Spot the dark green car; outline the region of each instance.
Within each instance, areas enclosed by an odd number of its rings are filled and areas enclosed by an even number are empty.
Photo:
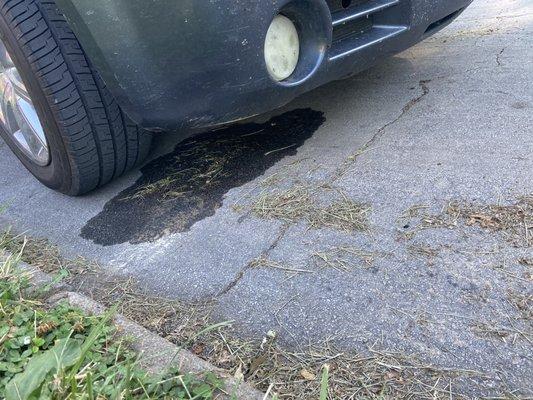
[[[78,195],[103,185],[143,161],[148,153],[153,133],[173,129],[185,137],[192,128],[210,127],[239,120],[280,107],[298,95],[325,83],[362,71],[384,58],[410,47],[449,23],[469,5],[470,0],[2,0],[0,16],[0,131],[4,139],[25,166],[47,187],[72,195]]]

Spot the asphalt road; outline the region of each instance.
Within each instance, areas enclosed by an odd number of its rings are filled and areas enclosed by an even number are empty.
[[[531,268],[533,235],[510,229],[499,230],[484,219],[501,209],[483,207],[517,204],[522,196],[533,194],[533,2],[529,0],[477,0],[457,21],[436,36],[360,75],[319,88],[260,120],[175,144],[171,134],[158,136],[151,161],[141,169],[83,198],[68,198],[41,187],[0,141],[0,203],[8,206],[2,218],[20,231],[46,238],[60,246],[67,255],[79,255],[99,261],[109,269],[135,277],[149,290],[180,300],[215,300],[219,318],[235,320],[241,334],[261,337],[268,329],[277,329],[288,346],[300,341],[335,336],[346,347],[363,348],[379,339],[384,346],[407,351],[442,366],[485,371],[494,377],[494,385],[503,383],[532,394],[533,359],[531,315],[524,319],[509,297],[533,295]],[[366,231],[325,224],[311,224],[305,214],[291,214],[286,203],[294,189],[310,194],[311,209],[335,211],[334,205],[346,199],[367,209]],[[264,210],[268,200],[275,202],[276,214]],[[509,329],[499,336],[484,326]],[[480,387],[475,393],[490,393],[490,387]],[[443,211],[452,203],[457,213]]]

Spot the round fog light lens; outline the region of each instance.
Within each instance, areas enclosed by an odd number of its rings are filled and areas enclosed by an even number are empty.
[[[299,57],[299,49],[300,47],[298,34],[295,26],[290,19],[282,15],[277,15],[273,20],[267,32],[264,51],[267,69],[272,78],[277,81],[281,81],[292,75],[297,65]]]

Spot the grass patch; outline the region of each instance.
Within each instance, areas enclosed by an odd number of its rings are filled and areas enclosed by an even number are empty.
[[[127,277],[109,274],[102,270],[98,264],[79,257],[72,259],[63,257],[57,247],[42,239],[27,239],[23,236],[6,231],[0,238],[0,249],[4,249],[14,254],[20,254],[21,260],[51,274],[60,274],[64,276],[63,282],[71,286],[75,291],[79,291],[109,307],[119,303],[118,312],[179,345],[184,346],[209,324],[212,307],[211,303],[184,303],[146,294],[139,287],[135,280]]]
[[[9,400],[20,400],[41,398],[54,399],[168,399],[211,399],[220,384],[214,375],[197,376],[180,374],[178,370],[170,369],[159,375],[151,375],[138,366],[138,356],[129,348],[127,341],[116,336],[114,327],[108,323],[114,310],[101,317],[91,316],[65,302],[51,305],[45,303],[36,298],[24,298],[29,286],[26,276],[16,270],[18,258],[12,256],[0,263],[0,397]]]

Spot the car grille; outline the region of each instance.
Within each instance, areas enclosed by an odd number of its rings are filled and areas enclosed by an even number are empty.
[[[351,37],[358,36],[372,29],[373,25],[371,18],[362,18],[356,19],[338,25],[334,27],[333,32],[333,42],[335,43],[339,41],[347,39]]]
[[[329,56],[330,60],[340,58],[361,50],[369,46],[376,44],[399,34],[407,30],[407,26],[401,23],[401,21],[395,21],[396,16],[402,16],[395,9],[403,2],[400,0],[327,0],[332,15],[333,29],[332,45]]]

